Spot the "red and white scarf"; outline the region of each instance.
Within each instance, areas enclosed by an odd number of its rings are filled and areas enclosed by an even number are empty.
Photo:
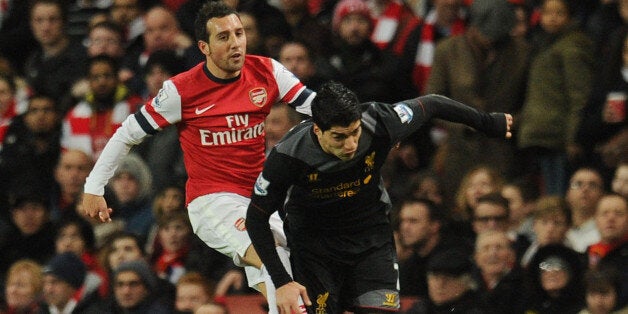
[[[426,83],[430,73],[435,51],[435,25],[437,18],[436,10],[432,9],[425,18],[421,33],[421,39],[418,45],[415,61],[415,66],[413,70],[413,83],[420,88],[420,92],[424,92]],[[450,36],[458,35],[463,33],[466,27],[462,14],[457,18],[450,27]]]
[[[402,1],[397,0],[391,0],[384,9],[380,16],[377,17],[371,37],[371,39],[381,50],[386,49],[395,36],[398,28],[403,10],[404,10]]]

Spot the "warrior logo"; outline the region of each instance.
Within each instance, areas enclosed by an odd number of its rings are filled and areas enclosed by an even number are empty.
[[[397,307],[397,294],[395,293],[385,293],[385,300],[383,303],[384,307],[385,306]]]
[[[326,302],[329,296],[329,292],[325,292],[324,294],[319,294],[316,301],[318,305],[318,306],[316,309],[316,314],[327,314],[326,307]]]
[[[249,91],[249,96],[251,101],[255,106],[262,107],[266,104],[267,100],[267,93],[264,87],[259,87],[253,89]]]
[[[308,178],[309,182],[314,182],[318,181],[318,173],[312,173],[308,175]]]

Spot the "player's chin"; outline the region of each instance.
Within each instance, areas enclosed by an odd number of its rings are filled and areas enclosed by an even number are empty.
[[[354,158],[355,154],[356,153],[352,153],[348,154],[343,154],[337,157],[343,161],[348,161]]]

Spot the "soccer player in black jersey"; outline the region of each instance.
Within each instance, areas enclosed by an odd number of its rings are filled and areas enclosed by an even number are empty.
[[[276,295],[280,313],[299,312],[297,300],[300,294],[308,305],[308,313],[340,313],[349,309],[357,314],[397,312],[399,308],[398,277],[392,228],[388,216],[391,205],[380,175],[380,170],[391,148],[431,119],[436,118],[465,124],[490,136],[511,138],[512,115],[504,113],[485,113],[445,97],[437,95],[428,95],[392,104],[373,102],[360,104],[354,93],[339,83],[331,82],[323,85],[312,103],[312,119],[296,126],[272,149],[256,182],[247,214],[246,225],[253,244],[277,288]],[[284,268],[277,253],[268,220],[275,211],[279,211],[285,220],[284,225],[290,249],[294,280]]]

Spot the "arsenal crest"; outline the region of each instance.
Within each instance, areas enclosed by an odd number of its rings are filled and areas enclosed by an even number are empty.
[[[266,104],[267,100],[267,93],[264,87],[259,87],[253,89],[249,91],[249,96],[251,101],[255,106],[262,107]]]

